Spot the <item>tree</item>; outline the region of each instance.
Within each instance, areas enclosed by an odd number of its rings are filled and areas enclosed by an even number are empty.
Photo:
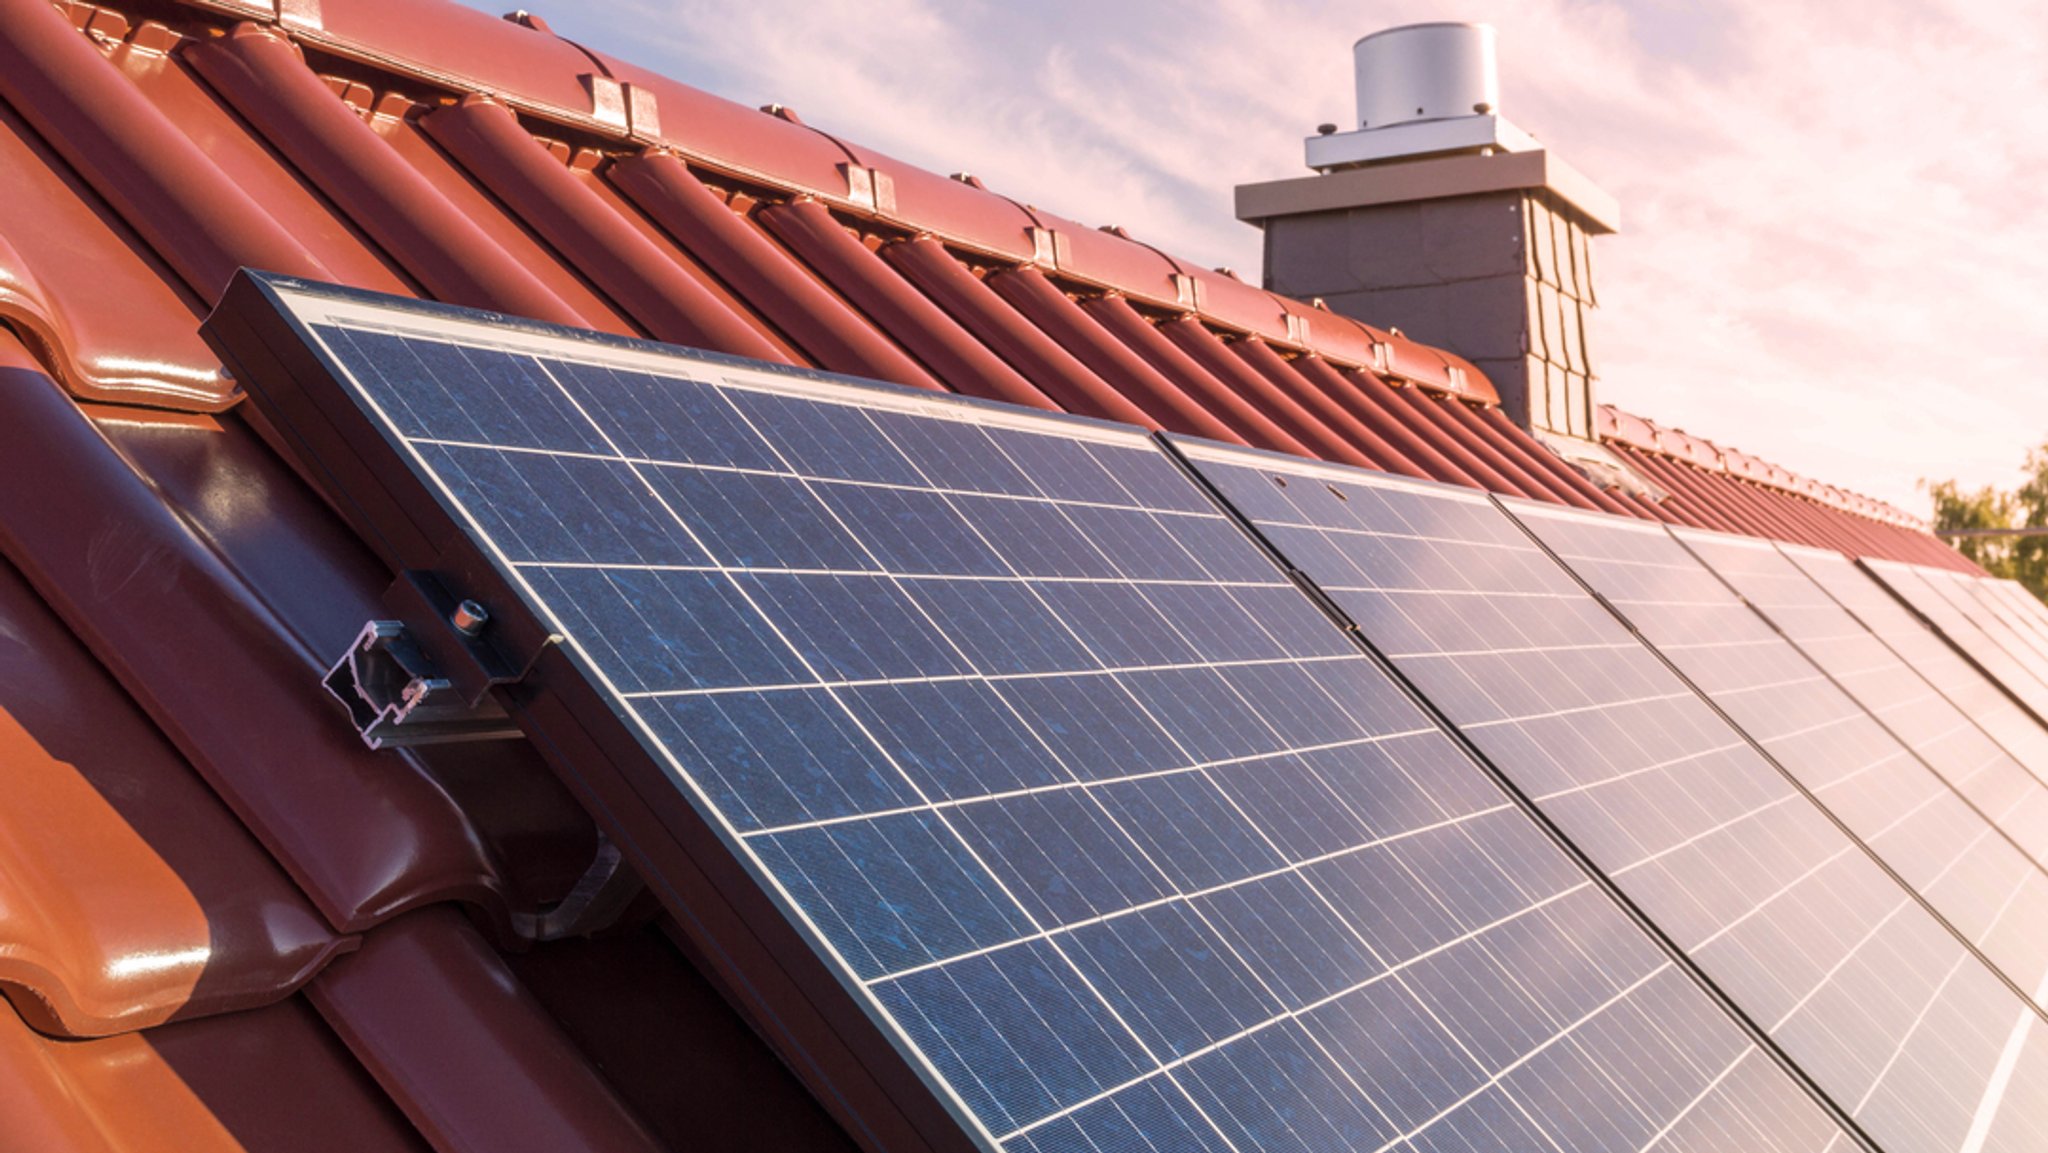
[[[2048,442],[2027,452],[2023,469],[2026,480],[2010,493],[1991,486],[1965,491],[1955,480],[1931,481],[1923,478],[1918,485],[1932,498],[1932,522],[1936,531],[2048,527]],[[2002,537],[1959,537],[1950,542],[1965,556],[1994,576],[2016,580],[2036,595],[2048,600],[2048,535]]]
[[[2027,479],[2013,492],[2011,514],[2017,527],[2048,527],[2048,443],[2028,451],[2023,470]],[[2012,539],[2010,575],[2039,597],[2048,598],[2048,536],[2025,536]]]

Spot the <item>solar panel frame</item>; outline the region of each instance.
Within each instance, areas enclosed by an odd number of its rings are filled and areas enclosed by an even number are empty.
[[[1946,588],[1953,574],[1948,571],[1861,557],[1857,563],[2011,697],[2039,724],[2048,724],[2048,666],[2038,673],[2028,660],[2014,654],[2017,641],[2003,641],[1995,633],[2004,630],[1979,623],[1982,608],[1965,609]]]
[[[2044,786],[2048,788],[2048,732],[1997,680],[1958,648],[1868,569],[1850,558],[1831,551],[1780,544],[1779,550],[1827,593],[1832,600],[1931,685],[1987,737]]]
[[[1411,494],[1473,509],[1483,507],[1512,527],[1524,546],[1539,551],[1576,593],[1595,604],[1598,615],[1629,638],[1625,643],[1602,643],[1596,648],[1629,648],[1643,644],[1606,607],[1596,604],[1600,600],[1579,586],[1575,578],[1503,511],[1497,498],[1454,487],[1387,477],[1341,466],[1307,462],[1230,446],[1217,445],[1169,435],[1166,440],[1191,461],[1194,468],[1268,540],[1269,545],[1319,587],[1324,598],[1377,650],[1416,687],[1418,693],[1433,702],[1448,722],[1464,734],[1479,754],[1543,808],[1549,785],[1569,790],[1570,780],[1505,767],[1494,749],[1473,737],[1471,719],[1459,717],[1461,705],[1457,688],[1441,679],[1417,681],[1402,644],[1413,645],[1416,653],[1459,660],[1475,657],[1514,656],[1513,652],[1484,647],[1462,651],[1456,640],[1443,645],[1398,618],[1403,612],[1378,613],[1360,601],[1356,610],[1343,585],[1331,586],[1317,579],[1317,560],[1331,545],[1294,534],[1276,541],[1268,504],[1286,502],[1262,496],[1263,486],[1246,481],[1238,483],[1226,475],[1231,468],[1262,475],[1261,479],[1286,485],[1290,476],[1298,483],[1306,477],[1312,491],[1322,481],[1339,500],[1347,498],[1339,487]],[[1974,1106],[1977,1123],[1994,1122],[1997,1103],[2010,1100],[2004,1092],[2011,1065],[2004,1059],[2007,1054],[2031,1068],[2040,1061],[2032,1027],[2040,1017],[2039,1011],[1979,963],[1933,916],[1927,915],[1907,889],[1893,881],[1851,839],[1828,823],[1827,827],[1878,877],[1884,878],[1882,887],[1897,894],[1902,907],[1914,909],[1924,920],[1924,935],[1933,934],[1954,952],[1956,966],[1970,966],[1981,970],[1971,997],[1978,1000],[1987,995],[2002,1001],[2001,1020],[2004,1007],[2016,1010],[2015,1024],[2003,1034],[2007,1049],[1990,1073],[1985,1099]],[[1420,579],[1419,591],[1447,598],[1459,595],[1460,584],[1492,578],[1509,567],[1505,558],[1491,558],[1484,552],[1458,554],[1456,561],[1433,547],[1420,557],[1398,558],[1370,550],[1343,563],[1355,563],[1361,573],[1368,565],[1378,572]],[[1880,1117],[1903,1146],[1909,1139],[1936,1139],[1917,1110],[1900,1111],[1896,1102],[1886,1106],[1873,1097],[1877,1084],[1873,1080],[1863,1096],[1848,1106],[1859,1111],[1868,1106],[1873,1117]],[[1498,611],[1482,603],[1483,596],[1453,617],[1434,616],[1434,627],[1453,635],[1459,632],[1461,618],[1480,616]],[[1472,707],[1510,714],[1536,697],[1520,700],[1512,696],[1504,702],[1476,699],[1468,703]],[[1546,634],[1555,630],[1554,621],[1523,608],[1513,618]],[[1937,1000],[1943,996],[1959,970],[1952,966],[1929,994]],[[1549,605],[1546,611],[1551,618],[1577,620],[1580,609]],[[1981,1033],[1976,1042],[1996,1048],[1995,1037],[1967,1018],[1951,1015]],[[1580,708],[1561,706],[1541,715],[1552,718],[1586,715]],[[1567,837],[1578,838],[1588,830],[1552,817]],[[2041,1129],[2042,1118],[2030,1115],[2013,1121],[2023,1129]],[[1515,685],[1496,680],[1488,684],[1486,691],[1515,693]],[[1603,850],[1595,845],[1584,851],[1604,869],[1612,867],[1603,861]],[[1754,1021],[1757,1015],[1732,993],[1728,998]],[[1659,914],[1639,899],[1635,903],[1657,922]],[[1681,694],[1704,708],[1708,707],[1687,687]],[[1570,683],[1561,671],[1548,676],[1551,683]],[[1479,632],[1471,634],[1469,645],[1486,645]],[[1988,1134],[1979,1132],[1968,1139],[1972,1148]],[[1757,756],[1744,739],[1736,736],[1741,748]],[[2013,1134],[1995,1138],[2009,1148]],[[1425,544],[1438,538],[1425,534],[1415,538]],[[1919,1022],[1915,1017],[1907,1035],[1918,1032]],[[1665,932],[1681,942],[1683,938],[1664,925]],[[1772,767],[1768,772],[1783,784],[1783,777]],[[1310,534],[1322,534],[1322,527],[1309,527]],[[1790,1023],[1790,1014],[1771,1028]],[[1896,1062],[1903,1054],[1903,1048],[1891,1058]],[[1927,1053],[1918,1059],[1924,1067]],[[1544,651],[1542,645],[1527,651]],[[1666,902],[1666,913],[1675,910]],[[1481,729],[1493,723],[1481,721]]]
[[[1917,570],[1924,581],[1955,610],[1960,613],[2026,671],[2033,681],[2048,689],[2048,654],[2024,631],[2016,627],[2009,615],[1980,590],[1989,578],[1971,576],[1948,569],[1931,569],[1923,566]]]
[[[2019,617],[2029,623],[2037,639],[2048,644],[2048,605],[2017,579],[2001,578],[1988,582],[2003,593]]]
[[[1947,587],[1954,593],[1950,599],[1968,612],[1974,611],[1973,619],[2000,638],[2009,652],[2020,658],[2037,677],[2048,676],[2048,644],[2005,594],[2005,584],[2017,588],[2016,583],[1985,576],[1976,576],[1950,572],[1946,578]]]
[[[2048,985],[2048,873],[1839,685],[1826,671],[1780,632],[1706,556],[1723,550],[1786,567],[1798,581],[1806,581],[1767,541],[1701,530],[1685,530],[1503,498],[1498,502],[1518,520],[1769,760],[2021,997],[2036,1002]]]
[[[780,896],[735,848],[732,830],[718,826],[663,773],[650,774],[648,753],[598,683],[601,672],[572,645],[551,644],[543,631],[507,613],[492,619],[507,657],[525,676],[497,690],[515,703],[528,734],[592,807],[627,840],[649,880],[709,955],[707,960],[833,1111],[869,1145],[891,1148],[971,1148],[994,1143],[992,1132],[976,1141],[977,1117],[951,1099],[937,1070],[906,1062],[874,1014],[846,982],[861,963],[824,964],[833,937],[823,928],[808,933],[798,899]],[[519,579],[504,556],[477,556],[445,494],[404,483],[411,469],[391,436],[377,430],[339,389],[267,386],[276,381],[336,382],[330,367],[311,351],[307,326],[277,305],[277,286],[244,276],[209,325],[208,336],[262,396],[264,415],[296,464],[341,508],[396,572],[434,569],[451,585],[496,605],[520,604]],[[1693,1112],[1694,1106],[1724,1102],[1717,1085],[1754,1082],[1769,1050],[1745,1049],[1649,1143],[1663,1148],[1699,1126],[1743,1124],[1739,1116]],[[1175,492],[1202,505],[1346,659],[1378,669],[1304,600],[1191,483]],[[1055,421],[971,402],[897,393],[908,410],[955,404],[973,411],[977,422],[1043,429]],[[1142,432],[1059,417],[1062,434],[1139,446],[1172,471]],[[510,321],[504,330],[586,341],[595,349],[652,351],[636,342],[578,336]],[[1667,956],[1664,963],[1608,1003],[1625,1005],[1637,986],[1667,973],[1703,1005],[1687,969]],[[1485,1091],[1522,1067],[1519,1060],[1463,1100],[1500,1107],[1501,1095]],[[1604,1003],[1555,1036],[1562,1039],[1587,1021],[1617,1028]],[[448,637],[426,637],[442,660],[463,659]],[[796,390],[828,377],[784,371]],[[1459,745],[1429,723],[1423,729],[1460,758]],[[1426,721],[1428,715],[1389,678],[1386,686]],[[330,300],[370,302],[368,294],[322,292]],[[1453,1135],[1465,1114],[1448,1111],[1438,1117]],[[1450,951],[1453,941],[1416,959],[1476,955]],[[1585,1053],[1576,1039],[1543,1060]],[[937,969],[915,964],[895,970],[891,980]],[[1567,894],[1600,891],[1589,874]],[[879,409],[892,390],[864,386]],[[1019,1135],[1016,1149],[1052,1149]],[[1187,1068],[1194,1079],[1206,1057],[1199,1050]],[[763,825],[755,834],[778,837],[781,825]],[[1276,980],[1314,981],[1304,970]],[[1294,1037],[1282,1029],[1270,1035],[1275,1044]],[[451,311],[410,305],[423,316]],[[1486,780],[1479,765],[1465,764],[1477,780]]]
[[[1901,744],[1909,748],[2034,862],[2048,869],[2048,788],[1942,691],[1928,675],[1846,607],[1808,569],[1830,566],[1894,610],[1893,624],[1909,627],[1947,659],[1944,680],[1976,678],[1982,691],[2004,700],[1999,691],[1891,602],[1890,596],[1841,555],[1689,529],[1672,532],[1792,645],[1798,649]],[[1725,557],[1766,550],[1770,559],[1732,566]]]

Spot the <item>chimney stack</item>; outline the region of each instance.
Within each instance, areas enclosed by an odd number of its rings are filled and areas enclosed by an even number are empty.
[[[1618,203],[1501,116],[1492,26],[1433,22],[1368,35],[1354,46],[1358,109],[1355,129],[1307,138],[1306,162],[1318,175],[1237,187],[1236,214],[1265,232],[1264,280],[1268,288],[1297,298],[1320,298],[1329,309],[1459,353],[1489,375],[1509,415],[1527,428],[1591,439],[1595,433],[1593,383],[1597,377],[1588,322],[1597,303],[1589,258],[1590,238],[1618,229]]]

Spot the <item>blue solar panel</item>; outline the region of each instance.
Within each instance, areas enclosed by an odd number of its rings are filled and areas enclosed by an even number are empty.
[[[701,360],[643,346],[488,325],[445,311],[294,292],[283,298],[339,383],[461,532],[576,655],[643,752],[837,971],[838,984],[811,997],[851,996],[982,1144],[1013,1150],[1822,1150],[1845,1144],[1825,1110],[1663,949],[1140,433]]]
[[[2012,991],[1493,502],[1482,494],[1210,446],[1184,446],[1195,467],[1501,770],[1638,903],[1882,1147],[1901,1151],[2048,1147],[2048,1081],[2017,1083],[2015,1069],[2035,1076],[2044,1039],[2038,1009]]]
[[[1804,583],[1804,578],[1767,542],[1721,534],[1668,532],[1660,525],[1519,502],[1502,502],[1517,518],[1803,787],[2017,987],[2028,994],[2048,986],[2048,874],[1739,597],[1700,557],[1717,558],[1725,568],[1752,573],[1775,565]]]

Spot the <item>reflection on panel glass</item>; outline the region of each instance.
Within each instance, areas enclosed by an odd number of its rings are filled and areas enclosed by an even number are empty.
[[[1964,579],[1951,572],[1884,561],[1865,560],[1860,563],[1899,598],[2038,718],[2048,718],[2048,663],[2035,659],[2017,640],[2005,635],[2007,630],[1956,583]]]
[[[1909,665],[2038,781],[2048,788],[2048,732],[1983,672],[1902,605],[1877,578],[1838,554],[1785,547],[1784,554],[1903,661]]]
[[[2036,862],[2048,866],[2048,790],[1965,712],[1964,705],[1990,699],[2012,708],[2002,694],[1892,603],[1890,597],[1841,555],[1687,530],[1676,534],[1827,676]],[[1836,596],[1857,600],[1862,609],[1892,607],[1893,614],[1874,613],[1868,626]],[[1911,657],[1936,657],[1926,670]],[[1823,580],[1807,570],[1833,574]]]
[[[1824,1111],[1145,437],[1128,431],[692,362],[653,352],[407,323],[363,310],[314,331],[430,484],[582,657],[650,749],[844,975],[847,987],[987,1143],[1011,1150],[1822,1150],[1846,1144]]]
[[[2015,1085],[2013,1069],[2034,1067],[2033,1049],[2048,1047],[2036,1008],[2015,994],[1491,500],[1462,490],[1397,481],[1356,470],[1300,465],[1238,450],[1190,446],[1195,466],[1499,767],[1569,835],[1883,1147],[1895,1150],[2028,1149],[2048,1144],[2048,1081]]]
[[[1701,562],[1700,556],[1717,558],[1722,567],[1753,574],[1776,571],[1810,585],[1767,541],[1689,532],[1683,542],[1657,525],[1512,502],[1508,509],[1849,830],[2017,987],[2031,994],[2048,982],[2048,875],[1981,812],[1926,765]]]

